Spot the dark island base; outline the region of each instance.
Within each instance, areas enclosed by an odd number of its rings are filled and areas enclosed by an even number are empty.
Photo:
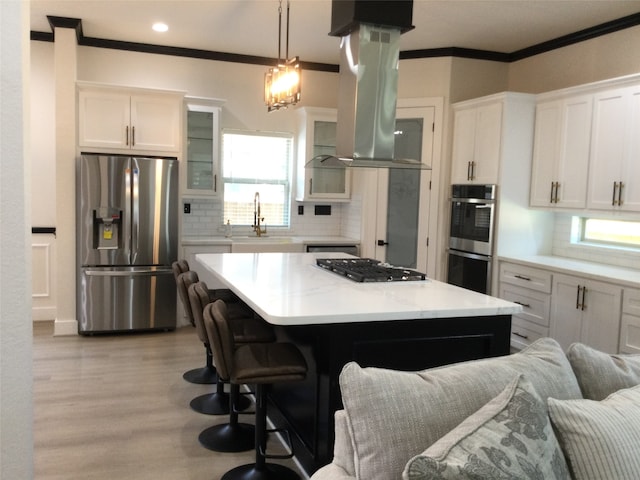
[[[371,366],[410,371],[419,370],[464,361],[509,354],[510,346],[511,315],[428,319],[282,327],[277,327],[278,340],[293,342],[301,349],[308,363],[309,371],[306,381],[283,385],[275,385],[271,391],[269,417],[276,426],[288,428],[291,434],[296,458],[309,475],[333,459],[334,430],[333,413],[342,407],[338,378],[342,368],[348,361],[354,361],[364,367]]]

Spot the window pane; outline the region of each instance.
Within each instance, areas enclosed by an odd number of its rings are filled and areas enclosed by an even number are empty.
[[[229,219],[233,225],[254,225],[254,217],[258,202],[254,202],[256,191],[259,195],[261,223],[270,226],[289,226],[290,180],[293,141],[291,134],[243,132],[228,132],[223,132],[223,157],[222,162],[224,185],[224,220]]]
[[[583,220],[583,233],[582,237],[584,241],[612,244],[616,244],[622,246],[640,246],[640,222],[596,219],[590,218]]]

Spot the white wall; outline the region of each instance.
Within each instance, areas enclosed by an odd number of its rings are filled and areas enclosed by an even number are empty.
[[[0,163],[0,300],[0,479],[33,479],[32,386],[32,325],[30,313],[30,283],[31,279],[30,246],[30,216],[29,205],[30,189],[29,166],[27,161],[29,145],[28,136],[29,47],[28,30],[29,11],[28,2],[11,0],[0,2]]]

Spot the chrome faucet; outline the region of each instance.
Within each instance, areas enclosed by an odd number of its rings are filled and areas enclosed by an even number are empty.
[[[257,234],[255,235],[259,237],[267,234],[266,223],[263,229],[261,226],[261,222],[264,222],[264,217],[261,217],[261,213],[260,198],[259,192],[256,192],[254,196],[254,223],[252,227],[253,231]]]

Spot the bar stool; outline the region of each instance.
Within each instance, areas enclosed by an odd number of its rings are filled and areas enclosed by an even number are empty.
[[[230,395],[225,394],[223,386],[227,379],[224,375],[219,375],[217,392],[213,393],[211,400],[207,400],[206,395],[202,397],[201,402],[216,402],[220,404],[226,397],[228,405],[226,409],[230,416],[229,422],[225,424],[212,426],[200,433],[199,440],[204,447],[214,451],[225,452],[237,452],[249,450],[254,448],[254,425],[239,424],[238,419],[239,412],[247,408],[250,403],[247,397],[240,395],[239,385],[230,384]],[[228,309],[230,325],[233,330],[234,340],[240,344],[251,342],[275,342],[275,333],[261,318],[232,316]],[[189,295],[196,322],[202,324],[202,330],[206,332],[204,325],[203,312],[208,304],[207,287],[204,282],[199,282],[189,286]],[[207,334],[207,338],[215,358],[217,358],[215,348]],[[198,401],[198,397],[192,403],[192,407]]]
[[[190,307],[199,338],[207,347],[211,353],[211,345],[204,326],[203,310],[211,301],[210,291],[204,281],[193,281],[195,277],[191,275],[187,277],[182,277],[181,280],[187,288]],[[238,330],[243,329],[251,334],[238,334],[239,342],[252,341],[261,341],[266,342],[273,341],[275,337],[272,330],[263,321],[258,319],[250,312],[241,307],[233,309],[232,320]],[[215,392],[198,396],[190,402],[191,408],[200,413],[216,415],[229,413],[229,399],[224,390],[224,383],[219,377]],[[240,397],[236,403],[236,408],[243,410],[249,407],[251,402],[245,397]],[[236,304],[231,304],[236,308]]]
[[[285,455],[269,455],[266,451],[267,435],[276,431],[288,434],[285,429],[271,430],[266,429],[267,413],[267,402],[266,395],[271,384],[305,380],[307,370],[306,360],[296,346],[289,343],[255,343],[236,346],[225,303],[220,300],[206,306],[203,313],[205,326],[211,343],[220,375],[230,380],[231,385],[256,384],[255,441],[255,463],[237,467],[224,474],[221,480],[300,480],[299,475],[289,468],[282,465],[266,462],[270,458],[284,459],[293,457],[293,449],[289,439],[290,453]]]
[[[205,366],[189,370],[183,374],[183,378],[190,383],[201,384],[215,384],[217,380],[216,370],[212,362],[212,357],[208,347],[206,342],[205,345]],[[180,285],[179,279],[180,275],[190,271],[189,265],[186,260],[181,259],[172,263],[172,268],[176,282],[179,296],[190,323],[195,327],[195,325],[189,301],[187,289]],[[200,333],[198,333],[198,337],[202,340]]]

